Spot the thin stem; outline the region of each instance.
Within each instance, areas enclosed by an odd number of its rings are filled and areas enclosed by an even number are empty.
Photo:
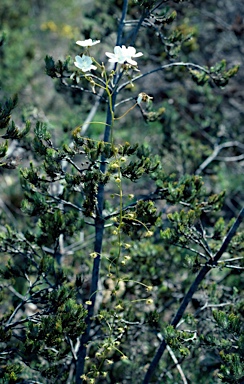
[[[244,208],[242,208],[236,220],[224,239],[220,248],[213,258],[211,262],[206,262],[204,266],[202,267],[194,281],[190,287],[183,300],[176,314],[171,323],[175,327],[177,326],[194,294],[197,291],[198,287],[205,277],[208,272],[216,265],[218,261],[226,250],[230,243],[232,239],[235,235],[241,223],[244,218]],[[162,356],[167,346],[165,340],[162,341],[149,367],[143,380],[143,384],[148,384],[151,377],[155,371]]]
[[[90,336],[91,323],[95,305],[97,288],[98,286],[99,274],[101,257],[103,236],[104,230],[103,206],[104,198],[104,185],[100,183],[98,187],[97,200],[97,212],[95,220],[95,237],[94,252],[96,252],[98,256],[94,259],[93,266],[91,282],[90,297],[91,305],[88,306],[88,313],[86,319],[86,328],[84,333],[81,338],[79,350],[77,355],[76,374],[76,384],[81,384],[83,381],[81,377],[84,371],[85,359],[87,352],[87,344],[89,340]],[[107,116],[104,135],[104,141],[108,142],[110,135],[112,120],[112,114],[109,105],[108,107]],[[100,167],[101,172],[105,173],[106,167],[106,160],[103,155]]]
[[[105,220],[103,216],[104,194],[104,184],[100,183],[98,186],[96,211],[95,226],[95,235],[94,252],[98,255],[94,260],[92,274],[90,294],[90,298],[91,304],[88,308],[88,313],[86,319],[86,324],[87,326],[84,333],[81,338],[79,350],[77,355],[76,374],[76,384],[81,384],[83,381],[81,377],[84,371],[85,359],[87,352],[87,344],[89,340],[92,318],[94,311],[97,289],[98,291],[98,284],[100,267],[104,227]],[[106,85],[105,89],[108,96],[108,102],[107,115],[104,133],[104,142],[111,142],[113,146],[113,139],[112,130],[114,119],[114,112],[117,94],[117,85],[122,75],[122,72],[115,80],[115,85],[112,91],[108,84],[108,80],[106,80]],[[121,19],[119,24],[116,45],[121,45],[125,18],[127,13],[128,4],[128,0],[124,0]],[[106,168],[106,158],[103,154],[101,157],[100,171],[105,174]],[[114,69],[116,71],[116,65]]]
[[[131,107],[124,113],[120,116],[115,118],[114,119],[114,120],[118,120],[124,117],[125,116],[132,110],[137,106],[137,103],[136,103]]]
[[[23,301],[19,303],[11,315],[6,324],[6,327],[10,327],[12,321],[16,315],[17,313],[23,306],[26,302],[26,299],[23,299]]]
[[[228,265],[226,265],[223,267],[231,269],[244,270],[244,267],[238,266]]]
[[[237,257],[221,260],[223,261],[218,261],[219,263],[226,262],[234,261],[238,260],[242,260],[244,257],[240,256],[242,257]]]
[[[96,299],[96,294],[98,290],[98,285],[100,268],[102,248],[104,229],[104,225],[105,221],[103,216],[104,194],[104,184],[100,183],[98,186],[97,199],[96,213],[95,224],[95,236],[94,251],[98,256],[94,259],[92,273],[90,293],[90,299],[91,303],[88,307],[88,313],[85,321],[86,323],[86,328],[84,333],[81,338],[79,350],[77,354],[76,371],[76,384],[81,384],[84,380],[80,377],[84,374],[85,358],[87,354],[87,344],[90,338],[90,333],[93,314],[94,316],[94,311]],[[111,138],[111,130],[113,125],[114,117],[114,111],[117,93],[115,91],[112,95],[107,87],[108,100],[109,102],[108,104],[106,121],[104,135],[104,142],[109,142]],[[106,158],[103,154],[101,158],[100,171],[105,174],[106,168]]]
[[[89,93],[103,100],[104,98],[104,97],[99,95],[98,93],[94,93],[93,90],[89,90],[77,85],[72,85],[71,83],[71,85],[66,82],[62,80],[61,83],[63,85],[66,87],[70,88],[77,89],[83,92]]]
[[[121,100],[121,101],[115,104],[115,108],[124,103],[126,103],[133,100],[135,101],[137,99],[134,97],[129,97],[129,98]]]

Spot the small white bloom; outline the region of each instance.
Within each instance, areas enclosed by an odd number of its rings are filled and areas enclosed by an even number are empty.
[[[142,93],[140,93],[137,98],[137,104],[140,105],[142,101]]]
[[[76,61],[74,63],[76,67],[80,69],[84,72],[90,71],[90,70],[94,69],[94,70],[98,68],[96,66],[92,64],[92,60],[89,56],[83,55],[82,57],[80,56],[76,56],[75,59]]]
[[[118,63],[122,64],[126,62],[131,65],[136,66],[137,64],[137,62],[131,58],[134,57],[139,57],[143,55],[143,53],[141,52],[136,53],[136,49],[135,48],[130,46],[127,49],[125,45],[122,45],[122,47],[118,46],[115,46],[114,51],[114,53],[107,52],[105,53],[109,58],[109,62]]]
[[[94,42],[91,38],[86,40],[81,41],[77,41],[76,44],[83,47],[90,47],[99,43],[100,43],[100,40],[94,40]]]

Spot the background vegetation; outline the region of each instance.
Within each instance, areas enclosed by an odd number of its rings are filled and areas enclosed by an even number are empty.
[[[5,383],[204,383],[244,383],[243,282],[243,234],[241,224],[243,217],[243,64],[244,4],[231,1],[182,1],[130,1],[124,21],[122,16],[126,1],[63,1],[56,2],[3,0],[0,5],[1,47],[0,111],[2,139],[0,150],[1,260],[0,382]],[[112,52],[116,43],[134,46],[144,54],[138,61],[140,73],[145,74],[165,64],[170,67],[134,81],[138,73],[129,69],[123,78],[121,92],[117,96],[114,116],[108,107],[109,93],[93,94],[92,85],[73,65],[75,56],[82,52],[74,42],[91,38],[101,40],[101,44],[92,47],[92,54],[99,63],[104,62],[109,73],[105,51]],[[134,107],[140,92],[145,92],[151,99]],[[113,83],[108,81],[106,89],[113,89]],[[177,65],[176,62],[200,65]],[[109,128],[113,119],[112,134]]]

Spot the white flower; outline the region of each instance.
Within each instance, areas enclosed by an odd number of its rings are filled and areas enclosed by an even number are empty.
[[[76,61],[74,63],[76,67],[80,69],[84,72],[90,71],[90,70],[94,69],[94,70],[98,68],[96,66],[92,64],[92,60],[89,56],[83,55],[82,57],[80,56],[76,56],[75,59]]]
[[[130,45],[127,49],[125,45],[122,45],[122,47],[118,46],[115,46],[114,51],[114,53],[110,53],[108,52],[104,53],[109,57],[109,62],[118,63],[122,64],[126,62],[131,65],[136,66],[137,64],[137,62],[131,58],[134,57],[139,57],[143,55],[143,53],[141,52],[136,53],[136,49]]]
[[[100,40],[94,40],[94,42],[91,38],[86,40],[81,41],[77,41],[76,44],[81,46],[84,47],[90,47],[99,43],[100,43]]]

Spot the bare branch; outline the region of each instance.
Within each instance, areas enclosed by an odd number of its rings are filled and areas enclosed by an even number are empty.
[[[220,263],[227,262],[239,260],[242,260],[244,257],[240,256],[242,257],[237,257],[226,259],[219,261],[217,262]]]
[[[209,74],[209,70],[199,65],[193,63],[177,62],[173,62],[175,63],[171,63],[163,65],[157,68],[147,72],[132,79],[131,80],[124,83],[119,87],[117,91],[118,93],[128,85],[141,79],[152,74],[153,73],[163,70],[173,67],[182,66],[180,67],[194,68]]]
[[[124,103],[134,100],[135,102],[136,98],[135,97],[131,97],[126,99],[125,99],[115,104],[115,108]]]
[[[217,157],[220,151],[225,148],[233,147],[237,147],[244,148],[244,145],[237,141],[230,141],[216,146],[214,149],[213,153],[199,166],[195,173],[197,175],[201,174],[204,169],[212,162],[215,160],[217,160]],[[233,161],[232,159],[231,161]],[[235,161],[237,161],[236,159]]]
[[[226,265],[223,267],[231,269],[244,270],[244,267],[230,265]]]
[[[219,157],[219,156],[215,159],[219,161],[231,162],[235,162],[240,161],[244,159],[244,154],[236,156],[224,157]]]
[[[237,231],[244,218],[244,209],[243,207],[237,218],[224,239],[220,248],[210,262],[206,262],[199,272],[197,276],[190,287],[183,300],[176,314],[171,323],[175,327],[177,326],[194,294],[197,291],[198,287],[212,267],[216,266],[218,261],[226,250]],[[165,340],[162,341],[149,367],[143,380],[143,384],[148,384],[150,379],[152,375],[156,369],[159,362],[167,346]]]
[[[182,379],[182,381],[184,384],[188,384],[187,380],[183,371],[173,351],[168,344],[167,346],[166,344],[166,347],[172,359],[176,366],[176,368],[177,368]]]

